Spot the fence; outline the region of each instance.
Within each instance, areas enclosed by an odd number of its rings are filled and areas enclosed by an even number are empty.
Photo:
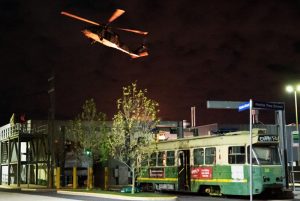
[[[18,136],[21,133],[26,133],[30,134],[39,133],[46,134],[49,126],[45,125],[34,127],[31,126],[31,121],[27,121],[27,123],[23,124],[18,123],[12,124],[8,124],[1,127],[0,128],[0,141],[8,139],[14,137]]]

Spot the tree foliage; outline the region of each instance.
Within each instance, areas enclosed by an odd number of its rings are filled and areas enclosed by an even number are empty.
[[[71,127],[69,130],[68,138],[73,142],[75,151],[77,156],[81,156],[82,154],[91,155],[93,158],[93,160],[98,160],[102,161],[106,160],[108,155],[107,150],[106,143],[102,143],[106,140],[108,129],[105,122],[106,118],[105,114],[101,112],[97,112],[96,105],[93,99],[89,99],[91,100],[86,100],[82,107],[82,111],[75,119],[71,121]]]
[[[146,96],[147,91],[146,89],[142,90],[138,89],[136,83],[133,83],[127,87],[123,87],[123,97],[117,101],[117,107],[118,111],[113,120],[113,124],[108,143],[110,154],[113,158],[118,160],[127,165],[133,173],[132,180],[133,178],[133,186],[136,177],[134,176],[140,161],[145,157],[149,156],[151,149],[148,148],[154,141],[154,135],[153,131],[159,121],[157,115],[159,111],[158,108],[158,103]]]

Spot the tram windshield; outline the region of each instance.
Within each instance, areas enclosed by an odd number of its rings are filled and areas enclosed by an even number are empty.
[[[252,158],[252,162],[253,164],[266,165],[280,165],[281,163],[278,147],[274,146],[253,146]],[[248,148],[248,164],[249,162],[249,146]]]

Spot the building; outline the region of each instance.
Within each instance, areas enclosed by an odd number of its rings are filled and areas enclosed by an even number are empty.
[[[79,157],[73,150],[71,140],[68,139],[68,127],[70,127],[70,121],[56,121],[52,122],[44,121],[29,121],[22,123],[11,123],[0,127],[0,184],[5,185],[15,185],[19,186],[23,184],[34,185],[38,185],[51,187],[56,175],[55,167],[60,167],[60,186],[65,187],[72,187],[74,182],[73,173],[73,167],[77,166],[78,187],[83,187],[87,185],[87,175],[88,165],[91,159],[83,154]],[[159,140],[168,140],[204,135],[220,135],[226,132],[240,130],[248,130],[250,125],[223,125],[213,124],[202,126],[190,127],[188,123],[184,121],[162,121],[157,127],[156,132]],[[131,176],[128,168],[121,163],[115,160],[110,160],[106,165],[95,163],[93,167],[93,182],[94,186],[104,188],[126,185],[131,182]],[[298,161],[299,146],[297,140],[293,138],[292,131],[295,130],[295,126],[286,126],[286,131],[287,153],[287,160],[291,165],[293,161]],[[267,128],[267,132],[277,134],[277,129],[276,125],[265,125],[259,124],[254,127],[260,127]]]

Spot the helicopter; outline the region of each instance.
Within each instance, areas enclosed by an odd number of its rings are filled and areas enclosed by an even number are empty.
[[[63,11],[61,11],[61,14],[75,19],[83,21],[87,23],[92,24],[93,25],[82,30],[82,33],[88,38],[92,40],[92,43],[98,42],[106,46],[117,49],[118,50],[129,55],[132,58],[136,58],[148,56],[148,51],[147,47],[143,44],[135,50],[133,51],[128,48],[125,44],[120,41],[120,37],[119,36],[113,29],[115,29],[134,33],[143,35],[147,35],[149,33],[143,31],[131,29],[121,28],[113,28],[108,25],[111,23],[123,14],[124,14],[125,11],[121,9],[116,9],[116,10],[109,19],[106,24],[101,23],[101,24],[73,14]]]

